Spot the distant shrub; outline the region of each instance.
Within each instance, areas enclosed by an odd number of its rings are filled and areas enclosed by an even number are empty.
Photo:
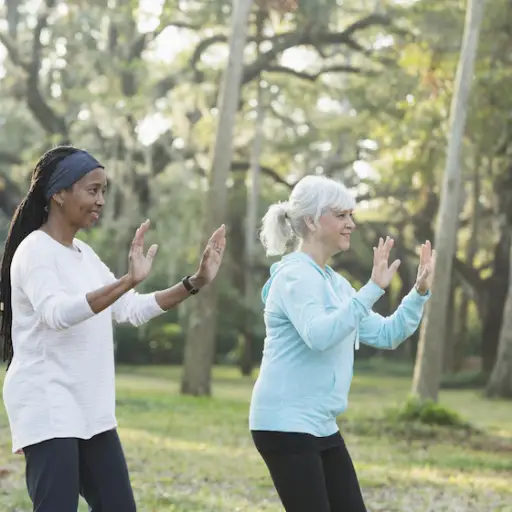
[[[468,422],[464,421],[458,413],[444,406],[433,401],[422,401],[415,397],[409,397],[403,405],[397,408],[388,410],[386,415],[389,420],[404,422],[418,422],[426,425],[451,427],[460,428],[469,428]]]
[[[479,442],[486,444],[496,444],[486,433],[467,422],[456,412],[446,407],[431,401],[422,402],[414,397],[410,397],[401,406],[385,409],[380,415],[357,414],[349,417],[341,416],[338,420],[341,430],[346,433],[377,438],[384,437],[410,442],[415,441],[430,442],[437,441],[458,443]]]

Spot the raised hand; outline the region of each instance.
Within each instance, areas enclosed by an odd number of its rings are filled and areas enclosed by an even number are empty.
[[[152,245],[149,249],[146,255],[144,255],[144,235],[148,232],[150,225],[150,221],[146,220],[137,230],[133,239],[129,253],[129,264],[128,275],[134,286],[138,284],[147,278],[151,270],[153,263],[153,261],[158,249],[158,245]]]
[[[432,285],[435,270],[436,258],[436,251],[432,249],[430,241],[427,240],[421,247],[420,254],[420,261],[417,274],[416,288],[419,293],[424,295],[429,291]]]
[[[371,280],[384,290],[390,283],[400,264],[400,260],[396,260],[390,265],[388,265],[389,255],[394,244],[394,240],[388,236],[385,241],[380,237],[378,246],[373,248],[374,253],[373,266],[371,277]]]
[[[203,253],[197,272],[194,275],[194,281],[196,286],[201,287],[212,282],[216,276],[221,265],[226,245],[226,230],[224,225],[223,225],[215,231],[210,238]]]

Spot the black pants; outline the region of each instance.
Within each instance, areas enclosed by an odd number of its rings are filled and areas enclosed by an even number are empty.
[[[325,438],[317,438],[308,434],[261,431],[253,431],[253,438],[256,446],[267,466],[276,489],[286,512],[367,512],[353,464],[343,439],[339,433]]]
[[[26,481],[34,512],[77,512],[80,494],[87,500],[90,512],[136,512],[136,507],[123,450],[116,430],[111,430],[87,440],[71,438],[59,438],[46,441],[24,448],[26,463]]]

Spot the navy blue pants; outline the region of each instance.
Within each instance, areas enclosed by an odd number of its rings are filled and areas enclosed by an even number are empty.
[[[266,464],[275,487],[286,512],[367,512],[354,466],[342,436],[338,433],[324,438],[319,438],[308,434],[266,431],[253,431],[252,436],[257,449]]]
[[[23,448],[26,461],[26,481],[29,495],[33,503],[33,512],[76,512],[81,494],[88,504],[90,512],[135,512],[136,508],[127,466],[121,444],[116,429],[95,436],[88,440],[69,438],[56,438]]]

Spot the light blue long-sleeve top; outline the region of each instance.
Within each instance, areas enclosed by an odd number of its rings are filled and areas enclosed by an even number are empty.
[[[372,311],[372,307],[385,292],[371,280],[357,291],[341,276],[328,266],[323,269],[307,254],[295,251],[271,266],[270,277],[262,291],[266,335],[260,372],[254,387],[250,404],[249,423],[250,430],[263,430],[307,433],[317,436],[330,436],[339,430],[335,419],[347,408],[349,391],[353,374],[354,350],[358,348],[360,342],[381,349],[394,349],[416,331],[421,320],[425,303],[431,293],[422,296],[414,289],[404,298],[395,312],[390,317],[384,317]]]

